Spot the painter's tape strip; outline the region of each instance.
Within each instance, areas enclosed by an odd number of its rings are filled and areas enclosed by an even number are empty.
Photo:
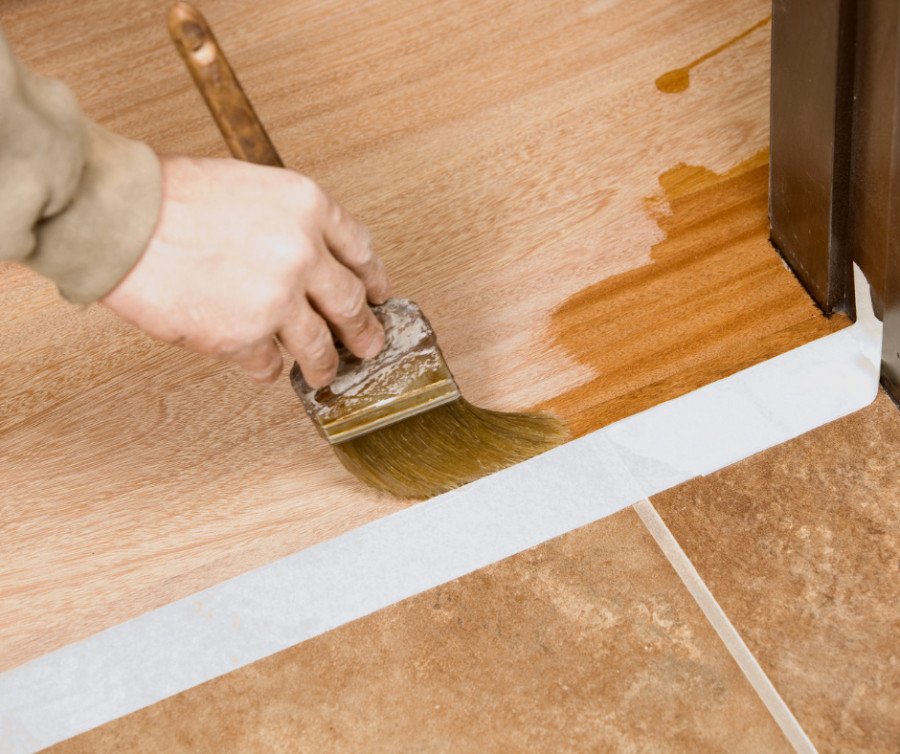
[[[60,741],[394,603],[622,509],[640,497],[640,490],[602,433],[579,441],[577,453],[560,447],[528,462],[525,468],[507,470],[417,506],[373,522],[348,533],[154,611],[0,675],[0,739],[3,752],[27,752]]]
[[[592,522],[690,478],[710,472],[868,405],[877,393],[881,327],[872,314],[864,280],[857,279],[860,319],[854,326],[598,431],[539,457],[236,578],[0,674],[0,752],[32,752],[102,724],[358,618]]]

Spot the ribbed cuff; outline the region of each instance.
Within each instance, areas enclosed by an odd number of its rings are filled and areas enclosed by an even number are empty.
[[[28,259],[29,266],[54,281],[65,298],[77,304],[89,304],[109,293],[135,265],[149,241],[158,219],[162,198],[162,177],[158,157],[148,145],[113,134],[94,123],[88,123],[91,148],[74,200],[63,212],[42,222],[36,230],[38,251]]]

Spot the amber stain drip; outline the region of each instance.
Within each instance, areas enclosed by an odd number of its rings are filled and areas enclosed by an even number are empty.
[[[569,298],[552,314],[552,341],[594,372],[595,377],[541,405],[567,419],[576,437],[690,391],[848,325],[846,317],[824,318],[768,242],[768,150],[762,151],[723,176],[701,167],[682,164],[660,175],[661,195],[647,199],[647,208],[667,237],[652,248],[651,263],[596,283]]]
[[[677,93],[685,91],[690,85],[690,70],[700,64],[713,57],[768,23],[771,19],[771,14],[740,34],[711,51],[705,54],[683,67],[671,70],[658,77],[655,82],[657,89],[664,93]]]

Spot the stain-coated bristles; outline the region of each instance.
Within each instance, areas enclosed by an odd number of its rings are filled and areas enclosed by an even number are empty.
[[[481,409],[460,398],[454,401],[332,447],[345,467],[358,478],[371,486],[403,498],[428,498],[520,462],[563,443],[570,437],[565,422],[552,415],[529,413],[505,413]]]

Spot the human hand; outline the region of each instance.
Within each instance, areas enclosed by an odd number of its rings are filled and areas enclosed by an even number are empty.
[[[278,338],[298,363],[309,386],[324,387],[334,378],[338,363],[334,336],[361,359],[375,357],[384,345],[384,330],[367,304],[382,304],[390,295],[390,284],[383,265],[373,253],[366,229],[311,180],[285,169],[260,166],[229,159],[198,159],[179,156],[160,156],[163,176],[163,205],[154,233],[140,260],[114,290],[101,299],[106,306],[153,337],[204,354],[236,362],[258,383],[273,383],[282,371],[282,355],[274,339]]]

